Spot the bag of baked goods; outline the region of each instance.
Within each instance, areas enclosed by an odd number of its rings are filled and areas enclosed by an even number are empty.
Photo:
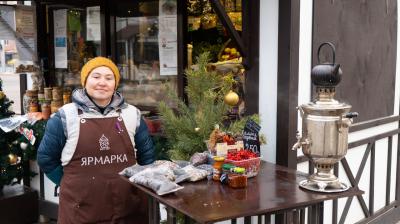
[[[156,172],[141,172],[129,178],[130,181],[134,183],[142,185],[151,189],[159,195],[163,195],[177,191],[183,188],[183,187],[168,179],[164,174]]]

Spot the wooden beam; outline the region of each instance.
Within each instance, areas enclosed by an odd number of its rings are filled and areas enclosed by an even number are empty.
[[[278,88],[277,111],[277,156],[276,160],[277,164],[297,169],[296,152],[291,150],[292,146],[296,141],[297,121],[297,112],[296,108],[298,103],[298,83],[299,39],[299,27],[300,1],[281,0],[279,3],[279,24],[278,37],[279,41],[278,46]]]
[[[188,64],[187,57],[187,41],[188,19],[186,7],[186,1],[177,1],[178,6],[177,9],[177,39],[179,40],[177,44],[178,51],[177,54],[177,61],[178,67],[177,72],[178,72],[177,76],[178,96],[187,102],[187,96],[184,90],[187,85],[187,80],[185,74],[185,70]]]
[[[245,0],[242,3],[242,39],[247,52],[247,56],[243,58],[243,64],[246,68],[245,79],[245,94],[244,98],[246,110],[247,115],[255,114],[259,113],[259,54],[260,50],[259,46],[260,34],[260,14],[259,10],[260,6],[260,0],[253,0],[249,1]]]

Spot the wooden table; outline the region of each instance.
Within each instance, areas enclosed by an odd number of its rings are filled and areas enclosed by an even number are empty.
[[[245,217],[245,223],[251,223],[249,216],[257,216],[265,218],[265,223],[269,222],[271,214],[290,214],[287,218],[292,220],[292,224],[304,221],[305,213],[305,208],[308,208],[308,221],[311,223],[323,223],[323,201],[364,194],[364,192],[358,189],[352,188],[345,192],[339,193],[317,193],[301,189],[297,184],[302,180],[306,179],[308,175],[291,169],[263,161],[258,176],[248,179],[248,187],[244,189],[234,189],[213,180],[205,180],[193,183],[183,183],[184,189],[175,192],[168,195],[160,196],[156,194],[151,190],[136,184],[131,183],[140,189],[148,195],[150,200],[150,223],[159,223],[159,217],[158,202],[164,204],[169,212],[173,214],[175,210],[182,213],[186,216],[186,221],[191,219],[198,223],[211,223],[224,220],[234,219],[240,217]],[[174,223],[175,216],[168,213],[168,222]]]

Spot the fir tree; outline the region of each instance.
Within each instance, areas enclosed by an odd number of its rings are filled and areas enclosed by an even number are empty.
[[[23,170],[21,165],[18,161],[18,155],[20,155],[21,149],[18,141],[20,134],[14,131],[5,132],[0,128],[0,189],[5,185],[13,183],[15,178],[19,181],[23,175]],[[2,82],[0,78],[0,120],[2,119],[11,117],[14,113],[10,108],[14,101],[10,101],[2,91]]]
[[[208,69],[209,53],[203,53],[197,59],[197,68],[186,70],[187,85],[185,89],[188,99],[188,105],[177,96],[176,92],[170,92],[169,97],[173,105],[169,105],[165,102],[161,102],[158,107],[161,119],[163,123],[164,132],[167,138],[169,147],[169,153],[172,159],[181,160],[188,160],[196,152],[201,152],[207,150],[204,141],[208,139],[210,134],[214,128],[216,124],[222,126],[224,120],[230,107],[224,103],[224,97],[232,87],[234,80],[232,75],[220,75],[215,72]]]
[[[0,127],[0,191],[3,186],[16,183],[20,183],[21,179],[25,181],[29,182],[31,177],[35,176],[37,173],[30,171],[29,160],[36,160],[36,152],[44,133],[46,122],[45,120],[39,120],[31,124],[27,122],[22,123],[20,127],[32,130],[36,140],[34,144],[32,145],[27,138],[16,131],[4,132]],[[8,99],[2,90],[2,82],[0,78],[0,120],[3,119],[9,118],[15,114],[10,108],[13,102]]]

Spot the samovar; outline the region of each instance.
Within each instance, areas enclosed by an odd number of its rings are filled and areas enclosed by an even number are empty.
[[[335,46],[331,43],[327,42],[320,45],[318,49],[318,65],[312,68],[311,75],[312,82],[316,87],[317,96],[314,101],[297,107],[302,117],[302,135],[297,134],[297,140],[292,149],[295,150],[302,148],[303,154],[309,158],[316,168],[316,173],[309,176],[307,180],[304,180],[299,183],[300,187],[313,191],[324,192],[340,192],[345,191],[350,187],[346,184],[341,182],[333,173],[333,166],[338,162],[346,155],[348,147],[348,132],[349,126],[353,123],[352,118],[359,114],[355,112],[350,113],[351,105],[339,102],[334,99],[336,85],[340,82],[342,74],[339,64],[335,64]],[[319,56],[321,48],[326,45],[330,46],[332,50],[333,62],[321,64]]]

